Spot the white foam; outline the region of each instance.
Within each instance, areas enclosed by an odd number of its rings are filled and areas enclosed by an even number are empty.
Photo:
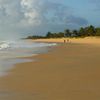
[[[5,42],[1,42],[0,45],[0,50],[9,48],[10,47],[9,43]]]
[[[52,46],[56,45],[56,43],[37,43],[26,41],[1,41],[0,44],[0,50],[10,48],[15,48],[13,49],[18,48],[30,48],[39,47]]]

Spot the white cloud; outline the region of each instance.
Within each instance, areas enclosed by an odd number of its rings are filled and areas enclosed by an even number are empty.
[[[38,31],[39,32],[45,32],[51,30],[51,31],[57,31],[57,29],[60,31],[61,29],[63,29],[66,25],[69,25],[68,20],[70,20],[71,23],[71,20],[72,20],[73,22],[72,22],[72,24],[74,24],[74,22],[75,22],[75,24],[79,24],[80,25],[81,20],[83,20],[82,24],[84,24],[84,21],[87,22],[84,20],[80,18],[80,21],[77,22],[77,20],[75,19],[75,17],[73,17],[74,19],[70,19],[70,17],[72,15],[70,8],[67,7],[68,7],[58,3],[55,3],[53,0],[49,1],[49,0],[0,0],[0,32],[1,33],[0,36],[2,36],[2,33],[5,33],[9,35],[9,33],[16,34],[16,33],[26,33],[29,32],[29,33],[33,33]],[[75,19],[75,21],[73,21]]]
[[[24,19],[20,22],[24,22],[24,26],[25,24],[30,25],[34,25],[32,26],[36,25],[39,25],[40,23],[40,18],[38,18],[42,15],[40,15],[38,10],[33,7],[36,5],[37,5],[35,1],[36,0],[22,0],[21,3],[22,8],[24,13]]]

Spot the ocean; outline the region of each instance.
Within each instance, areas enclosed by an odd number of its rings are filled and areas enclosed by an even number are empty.
[[[25,57],[37,55],[41,53],[44,53],[48,51],[48,47],[53,46],[57,45],[55,44],[57,43],[39,43],[26,40],[15,40],[13,41],[10,40],[6,41],[0,41],[0,76],[7,75],[8,73],[7,74],[8,70],[9,70],[14,67],[14,64],[19,63],[27,62],[31,62],[31,59],[25,59],[22,57]]]

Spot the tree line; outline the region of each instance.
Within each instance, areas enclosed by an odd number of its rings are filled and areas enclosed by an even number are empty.
[[[32,35],[34,36],[28,36],[27,39],[35,39],[48,38],[56,38],[69,37],[81,37],[94,36],[100,36],[100,28],[98,28],[100,27],[96,28],[95,27],[91,25],[87,27],[82,27],[78,30],[73,30],[67,29],[63,32],[54,33],[50,32],[49,32],[44,36]]]

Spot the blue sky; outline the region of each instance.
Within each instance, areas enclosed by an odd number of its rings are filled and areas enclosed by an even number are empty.
[[[40,34],[38,35],[47,34],[45,33],[49,31],[56,32],[63,31],[63,30],[68,28],[72,29],[76,29],[82,26],[84,26],[83,27],[91,24],[97,27],[99,27],[100,25],[100,21],[99,23],[100,17],[100,0],[0,0],[0,36],[1,38],[7,36],[7,38],[10,37],[21,37],[34,34],[36,35]]]
[[[67,5],[65,6],[69,6],[72,10],[74,14],[74,15],[82,17],[88,20],[89,24],[92,24],[96,26],[100,26],[100,21],[99,23],[100,17],[99,18],[100,14],[100,1],[98,0],[61,0],[61,2],[64,2],[62,3]],[[60,0],[59,1],[60,3]]]

